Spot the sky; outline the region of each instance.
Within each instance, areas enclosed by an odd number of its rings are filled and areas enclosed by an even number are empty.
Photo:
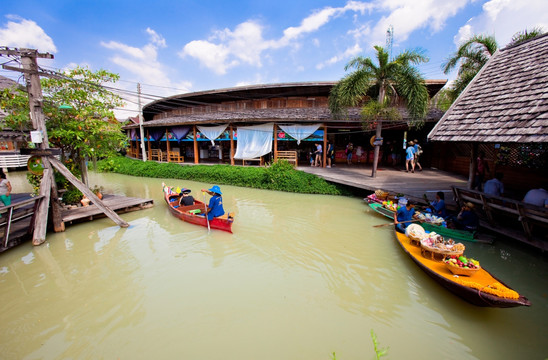
[[[548,32],[548,0],[402,0],[366,1],[282,0],[270,1],[248,0],[160,0],[154,1],[92,0],[3,1],[0,8],[0,46],[31,48],[54,54],[54,59],[40,59],[39,64],[43,69],[62,71],[80,65],[95,70],[104,69],[120,75],[120,80],[113,86],[136,94],[138,82],[142,87],[144,104],[161,97],[190,92],[219,89],[245,85],[338,80],[346,74],[344,67],[355,56],[374,57],[374,45],[386,46],[387,30],[393,27],[392,56],[409,49],[422,49],[430,60],[418,68],[426,79],[454,79],[456,73],[444,74],[441,69],[443,63],[457,48],[460,43],[475,34],[495,35],[500,48],[504,47],[516,32],[539,26]],[[123,96],[127,101],[125,108],[116,110],[116,116],[121,119],[138,114],[137,99],[126,92]],[[0,69],[0,75],[22,82],[21,73]],[[0,64],[8,62],[8,58],[0,56]]]

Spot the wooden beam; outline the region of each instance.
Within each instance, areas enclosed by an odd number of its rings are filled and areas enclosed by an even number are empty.
[[[74,176],[61,162],[54,158],[51,158],[50,161],[53,167],[56,169],[64,176],[79,190],[91,200],[103,213],[121,227],[127,227],[130,225],[122,219],[112,210],[108,207],[104,205],[102,201],[87,187]]]
[[[278,159],[278,153],[277,130],[277,125],[275,122],[274,127],[274,161],[277,161]]]
[[[169,136],[169,132],[167,126],[166,129],[166,145],[167,157],[167,161],[170,162],[169,152],[171,151],[170,147]]]
[[[34,230],[32,242],[34,246],[40,245],[45,242],[46,238],[49,206],[50,201],[51,187],[52,171],[51,167],[47,167],[49,168],[44,168],[40,189],[40,196],[43,196],[38,206],[35,217]],[[43,164],[44,166],[47,164]]]
[[[196,125],[194,125],[193,128],[193,134],[194,138],[193,140],[194,158],[194,163],[197,164],[199,163],[199,152],[197,138],[197,134]]]
[[[231,123],[230,125],[230,146],[230,161],[232,166],[236,165],[235,164],[234,159],[234,144],[233,127]]]
[[[324,130],[323,145],[322,158],[323,156],[322,163],[322,167],[325,168],[326,166],[326,162],[327,144],[327,126],[324,122],[323,126]]]

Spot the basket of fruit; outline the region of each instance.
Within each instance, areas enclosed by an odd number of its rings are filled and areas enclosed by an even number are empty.
[[[446,266],[454,275],[458,275],[471,276],[481,269],[479,262],[471,258],[467,258],[462,255],[460,256],[452,256],[444,258],[444,262]]]
[[[375,191],[375,196],[376,194],[377,199],[382,200],[386,200],[386,199],[389,194],[389,193],[379,189]]]

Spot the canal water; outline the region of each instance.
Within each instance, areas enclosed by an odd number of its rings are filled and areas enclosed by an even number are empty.
[[[334,352],[338,360],[374,358],[371,330],[375,333],[381,347],[387,347],[390,359],[545,359],[548,355],[545,331],[548,323],[548,269],[546,258],[529,249],[498,241],[493,245],[466,243],[466,254],[478,259],[483,266],[531,300],[532,307],[505,309],[475,307],[446,291],[425,274],[408,258],[397,244],[391,227],[372,228],[388,220],[370,212],[360,198],[294,194],[226,186],[221,186],[225,209],[235,213],[234,235],[182,222],[171,216],[163,202],[160,182],[193,189],[193,195],[202,200],[200,189],[213,184],[91,173],[91,184],[104,186],[105,192],[154,199],[154,208],[121,215],[131,226],[119,229],[109,218],[68,226],[64,233],[49,233],[45,244],[35,248],[28,242],[0,255],[0,358],[8,359],[331,359]],[[10,172],[8,176],[17,191],[28,191],[24,172]]]

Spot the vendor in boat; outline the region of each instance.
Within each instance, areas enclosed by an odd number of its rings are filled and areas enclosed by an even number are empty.
[[[192,195],[190,195],[191,191],[192,190],[184,188],[181,190],[179,204],[181,206],[185,206],[194,205],[194,199]]]
[[[215,185],[210,189],[206,190],[202,188],[202,192],[206,192],[212,196],[210,200],[208,205],[207,214],[208,220],[212,220],[213,218],[221,216],[225,214],[225,212],[222,203],[222,193],[220,187]]]
[[[415,207],[415,202],[412,200],[408,200],[406,205],[399,208],[397,212],[394,215],[394,222],[397,231],[404,233],[406,228],[414,219],[416,215],[414,207]]]
[[[477,215],[474,211],[474,204],[470,202],[466,202],[457,216],[454,222],[458,229],[464,229],[470,231],[474,231],[478,229],[479,223],[479,219]]]
[[[431,202],[430,201],[430,205],[427,211],[431,212],[435,215],[445,218],[447,216],[446,211],[444,198],[444,194],[441,190],[436,193],[435,200]]]

